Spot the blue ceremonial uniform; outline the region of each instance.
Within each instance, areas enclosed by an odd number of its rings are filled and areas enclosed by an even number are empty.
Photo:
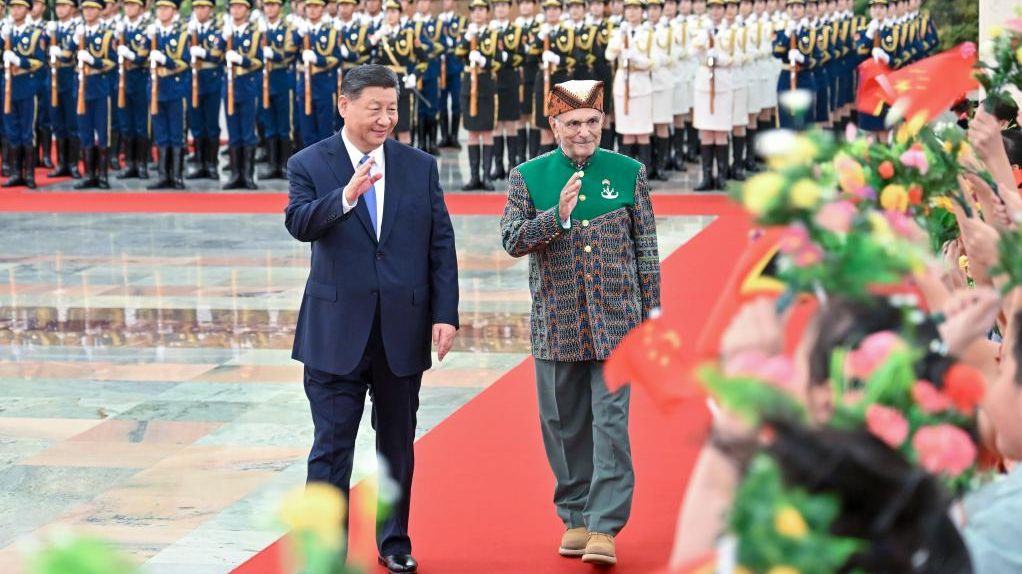
[[[156,61],[156,113],[152,115],[154,139],[159,151],[158,165],[159,173],[158,181],[150,185],[148,189],[162,189],[166,188],[183,189],[183,150],[185,143],[185,111],[191,88],[191,70],[186,55],[190,42],[187,29],[178,22],[173,21],[166,28],[158,21],[150,30],[155,36],[156,49],[150,52],[150,61]],[[179,0],[157,0],[156,5],[177,8]]]
[[[818,51],[818,60],[813,70],[816,93],[814,100],[815,108],[815,122],[827,122],[832,108],[831,95],[833,66],[835,62],[835,57],[831,27],[825,22],[819,20],[815,28]]]
[[[442,41],[442,25],[437,18],[429,14],[425,15],[417,13],[408,25],[413,28],[415,41],[420,45],[416,48],[420,58],[415,70],[418,77],[418,84],[422,99],[418,104],[418,148],[435,155],[439,153],[437,145],[436,132],[440,106],[440,83],[441,61],[445,56],[445,50]]]
[[[444,57],[445,69],[441,72],[446,72],[440,98],[440,123],[442,138],[440,145],[446,147],[456,146],[461,113],[460,103],[462,60],[453,53],[454,48],[460,43],[462,35],[467,26],[465,17],[453,12],[441,14],[439,18],[442,26],[441,40],[445,49]]]
[[[45,62],[46,40],[42,30],[25,22],[19,26],[11,22],[3,26],[3,35],[12,48],[10,52],[5,52],[5,69],[11,73],[10,85],[4,85],[5,90],[10,90],[11,108],[4,116],[5,128],[12,154],[12,177],[4,183],[5,187],[24,185],[34,189],[34,167],[36,154],[35,126],[39,93],[44,85],[44,75],[42,71]],[[28,6],[27,0],[14,0],[10,5],[19,4]]]
[[[233,84],[233,114],[226,84],[224,96],[227,108],[227,123],[230,151],[232,155],[234,167],[231,180],[224,186],[225,190],[243,187],[253,190],[256,186],[252,174],[254,167],[254,151],[257,143],[256,128],[257,111],[261,105],[263,66],[261,49],[262,33],[251,22],[240,25],[228,24],[224,34],[227,41],[228,54],[237,53],[241,59],[239,63],[226,62],[230,67],[227,81]],[[232,4],[237,3],[247,4],[247,0],[231,0]]]
[[[797,64],[796,80],[797,88],[810,91],[815,95],[817,91],[816,82],[814,71],[820,59],[820,53],[817,40],[817,30],[808,25],[807,21],[803,20],[802,24],[793,31],[785,30],[777,30],[773,43],[773,55],[785,62],[778,79],[778,92],[790,91],[791,83],[790,77],[791,71],[791,65],[789,61],[789,52],[791,48],[791,39],[790,34],[795,34],[795,47],[805,58],[804,62]],[[778,119],[780,127],[787,128],[796,127],[796,122],[790,111],[783,106],[778,107]],[[807,125],[814,121],[815,109],[810,106],[802,123]]]
[[[304,102],[305,74],[299,73],[296,96],[301,110],[300,120],[303,148],[327,138],[333,133],[337,79],[337,71],[341,58],[341,53],[337,30],[322,22],[310,25],[307,32],[310,48],[315,56],[315,62],[306,65],[303,56],[301,60],[303,66],[310,65],[312,113],[306,113]],[[301,46],[304,54],[304,38],[300,31],[296,31],[294,40],[297,45]]]
[[[259,173],[260,179],[286,179],[282,166],[290,155],[295,137],[294,121],[295,95],[295,62],[298,51],[293,30],[286,22],[279,20],[273,23],[267,22],[264,32],[267,46],[271,51],[268,58],[269,78],[269,106],[260,108],[259,112],[265,135],[267,148],[267,169]]]
[[[58,95],[57,106],[52,109],[51,117],[54,134],[59,140],[71,137],[77,137],[76,99],[77,93],[77,81],[75,67],[75,58],[74,35],[76,24],[70,20],[58,23],[55,33],[56,45],[62,51],[57,57],[51,57],[50,64],[56,74],[51,74],[51,82],[56,80]]]
[[[882,49],[889,59],[889,64],[892,68],[896,66],[899,54],[898,43],[898,28],[884,24],[876,33],[874,39],[867,38],[865,32],[859,37],[857,51],[859,58],[859,62],[863,62],[872,56],[873,48],[878,47]],[[877,115],[859,112],[859,128],[868,131],[882,131],[886,129],[885,123],[887,111],[886,105]]]
[[[224,84],[224,54],[226,47],[222,29],[211,19],[203,25],[197,22],[193,24],[192,38],[193,44],[206,50],[204,57],[192,59],[193,68],[198,68],[198,103],[189,101],[188,124],[193,140],[215,140],[219,146],[221,98]]]
[[[368,27],[362,24],[354,18],[349,22],[335,21],[339,36],[339,41],[342,47],[341,52],[341,65],[340,74],[346,74],[348,70],[368,62],[370,55],[367,42],[367,35]],[[344,124],[344,119],[339,114],[335,114],[335,132],[340,130]],[[343,79],[339,79],[339,85],[343,83]],[[352,2],[352,0],[345,0],[345,2]]]
[[[121,147],[123,128],[121,120],[123,115],[116,112],[114,108],[116,101],[112,99],[109,122],[110,146],[112,151],[109,155],[110,168],[120,169],[119,154]],[[100,25],[103,30],[112,32],[115,41],[122,27],[120,14],[105,20],[100,19]],[[109,78],[110,85],[116,90],[119,83],[120,72],[115,60],[115,64],[106,74]],[[111,59],[116,56],[114,52],[115,48],[111,48]],[[115,90],[112,97],[116,98]],[[103,0],[105,2],[114,0]]]
[[[86,177],[74,186],[80,190],[93,187],[109,188],[107,173],[110,166],[107,160],[107,150],[110,139],[111,125],[112,90],[117,81],[117,76],[110,73],[116,66],[113,57],[114,33],[97,22],[91,26],[81,26],[76,33],[74,46],[78,53],[79,100],[85,101],[77,116],[79,136],[84,154]],[[82,5],[102,8],[102,0],[86,0]]]
[[[118,176],[119,179],[140,178],[148,178],[148,161],[151,156],[149,100],[150,84],[150,73],[148,63],[151,39],[147,34],[148,22],[144,15],[134,22],[125,19],[121,28],[118,43],[119,74],[124,84],[124,96],[123,107],[119,101],[116,115],[118,119],[124,144],[127,170]],[[144,0],[127,0],[140,6]]]

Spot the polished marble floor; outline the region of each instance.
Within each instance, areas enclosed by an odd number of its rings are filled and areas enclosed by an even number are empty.
[[[0,514],[0,573],[18,574],[21,553],[39,534],[64,526],[112,540],[154,574],[224,574],[281,535],[269,517],[282,494],[303,482],[312,429],[302,385],[301,366],[288,358],[295,319],[308,269],[308,247],[289,238],[278,215],[0,213]],[[451,357],[424,376],[418,435],[424,434],[522,360],[528,353],[527,262],[508,257],[500,247],[497,216],[454,216],[460,267],[462,329]],[[710,217],[661,217],[658,221],[662,257],[667,255],[710,223]],[[373,434],[364,416],[354,479],[374,469]]]

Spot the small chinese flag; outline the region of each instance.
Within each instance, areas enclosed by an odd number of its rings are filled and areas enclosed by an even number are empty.
[[[893,89],[887,79],[892,70],[888,65],[870,57],[858,67],[859,73],[859,83],[856,101],[858,111],[876,116],[880,114],[886,99],[887,91]]]
[[[702,396],[702,390],[691,383],[683,366],[686,362],[683,356],[682,342],[679,333],[658,316],[654,316],[627,334],[605,363],[604,376],[609,390],[614,393],[626,384],[643,387],[657,405],[664,409],[677,405],[693,398]]]

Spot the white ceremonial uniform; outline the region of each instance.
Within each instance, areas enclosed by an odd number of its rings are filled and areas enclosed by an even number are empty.
[[[636,28],[624,21],[613,33],[607,47],[606,58],[610,61],[617,62],[613,88],[616,131],[623,135],[647,135],[653,132],[653,96],[652,71],[654,66],[653,49],[655,34],[653,27],[645,23]],[[629,90],[628,112],[625,114],[625,84],[627,80]]]
[[[672,23],[673,31],[673,43],[670,54],[675,58],[674,71],[675,84],[673,89],[672,106],[674,115],[681,115],[689,113],[692,109],[694,96],[694,77],[697,65],[695,60],[689,52],[689,47],[696,17],[692,15],[684,16],[678,15]]]
[[[731,59],[731,65],[726,73],[730,73],[733,95],[733,106],[732,123],[734,127],[748,126],[749,91],[748,76],[746,66],[748,57],[745,40],[747,36],[745,27],[741,16],[737,16],[737,20],[729,22],[726,30],[725,47]]]
[[[654,63],[652,71],[653,97],[652,106],[653,120],[654,124],[668,124],[673,123],[673,95],[675,70],[671,55],[672,51],[673,31],[666,17],[661,17],[660,21],[655,24],[655,42],[652,52]]]
[[[706,21],[702,30],[694,37],[690,52],[699,63],[695,79],[694,125],[697,129],[730,132],[733,128],[734,97],[732,81],[732,76],[729,72],[731,62],[727,40],[730,36],[726,21],[722,21],[720,27],[715,28],[712,22]]]

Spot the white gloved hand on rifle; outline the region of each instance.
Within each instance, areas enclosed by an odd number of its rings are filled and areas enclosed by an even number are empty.
[[[469,55],[469,61],[479,67],[484,67],[486,64],[486,58],[477,50],[472,50]]]
[[[157,65],[165,65],[168,59],[166,55],[160,51],[150,51],[150,57],[152,62]]]
[[[548,50],[543,52],[542,57],[542,62],[545,64],[549,64],[555,66],[559,65],[560,61],[560,56],[555,53]]]
[[[94,56],[86,50],[79,50],[77,53],[77,57],[80,62],[83,62],[91,66],[95,64],[96,60]]]
[[[465,33],[464,37],[467,41],[471,42],[478,35],[479,31],[479,27],[474,23],[470,23]]]
[[[274,58],[274,50],[270,45],[262,47],[263,58],[268,61],[272,61]]]
[[[318,62],[318,58],[316,52],[310,49],[303,51],[302,56],[303,62],[307,64],[315,64]]]
[[[226,61],[231,64],[238,65],[242,64],[244,61],[244,56],[237,51],[232,49],[226,52],[225,57]]]
[[[801,64],[805,62],[805,56],[800,50],[796,49],[791,49],[788,53],[788,58],[789,64]]]
[[[137,57],[133,51],[129,47],[125,45],[120,45],[117,49],[117,53],[120,57],[124,59],[132,62],[136,61]]]
[[[404,88],[410,90],[416,88],[417,78],[415,74],[409,74],[405,76],[404,83]]]
[[[875,36],[876,32],[880,30],[880,22],[874,18],[870,23],[867,29],[865,34],[868,39],[872,40]]]
[[[20,67],[21,63],[21,58],[16,54],[12,51],[5,51],[3,59],[5,64],[16,67]]]
[[[204,59],[207,55],[207,50],[200,46],[191,46],[189,50],[193,60]]]
[[[55,45],[49,47],[49,56],[52,58],[57,58],[61,57],[63,51],[61,47]]]
[[[875,60],[884,62],[885,63],[889,63],[890,57],[882,48],[878,47],[874,47],[871,52],[872,56]]]

